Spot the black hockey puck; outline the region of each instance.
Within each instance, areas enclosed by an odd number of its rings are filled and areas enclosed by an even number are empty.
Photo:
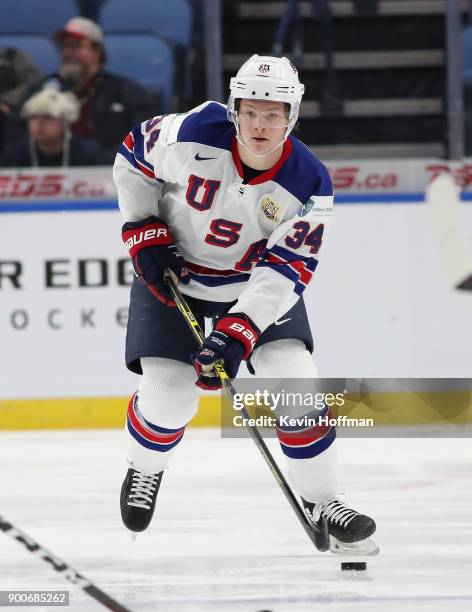
[[[363,571],[367,569],[367,563],[365,562],[342,562],[341,565],[341,570],[346,571],[352,570],[355,571]]]

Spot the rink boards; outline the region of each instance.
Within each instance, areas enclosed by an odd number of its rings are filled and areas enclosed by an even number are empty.
[[[78,429],[119,428],[124,426],[125,412],[129,398],[124,397],[96,398],[91,397],[79,398],[26,399],[0,400],[0,431],[47,429]],[[369,419],[373,421],[373,426],[391,425],[396,426],[426,424],[433,425],[468,425],[467,431],[457,432],[461,437],[471,433],[470,428],[472,421],[472,404],[471,391],[461,392],[452,391],[421,393],[388,393],[371,395],[369,405],[355,402],[355,406],[347,411],[348,419]],[[190,427],[220,427],[222,423],[222,410],[220,397],[204,395],[200,398],[198,413],[190,423]]]
[[[0,253],[0,338],[0,429],[121,427],[128,398],[136,389],[136,377],[125,370],[123,356],[131,267],[120,239],[121,222],[109,168],[90,171],[52,174],[48,172],[0,173],[0,207],[3,235]],[[425,378],[468,377],[472,371],[472,351],[469,331],[472,294],[450,288],[431,229],[427,207],[423,202],[425,184],[445,165],[433,161],[404,162],[358,162],[330,165],[336,191],[336,211],[333,228],[314,278],[305,297],[315,340],[315,360],[322,377],[421,377]],[[438,413],[409,395],[387,398],[396,405],[395,410],[376,410],[378,424],[391,422],[414,423],[437,422]],[[193,426],[218,426],[220,422],[219,397],[203,396]],[[472,245],[472,205],[463,204],[465,239]],[[452,167],[453,174],[468,185],[469,164]],[[470,422],[470,401],[467,409],[451,417],[454,422]],[[462,196],[468,202],[470,193],[465,191]]]

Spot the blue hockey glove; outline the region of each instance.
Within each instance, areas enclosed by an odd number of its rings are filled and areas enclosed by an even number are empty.
[[[166,223],[157,217],[151,216],[143,220],[136,222],[127,222],[122,227],[122,237],[131,257],[135,273],[138,278],[155,296],[161,302],[167,306],[175,307],[176,305],[164,280],[164,273],[168,268],[175,274],[176,282],[185,283],[189,282],[184,259],[178,250],[169,227]]]
[[[219,318],[213,331],[205,340],[201,348],[190,356],[198,375],[197,386],[206,390],[217,390],[221,388],[221,382],[213,368],[215,362],[221,361],[230,379],[235,378],[239,369],[241,361],[249,358],[260,335],[260,331],[244,313],[232,313]]]

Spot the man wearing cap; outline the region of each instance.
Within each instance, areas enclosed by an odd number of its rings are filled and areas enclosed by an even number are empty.
[[[73,133],[83,137],[96,139],[105,151],[106,164],[113,161],[118,147],[126,134],[134,125],[159,112],[159,100],[158,95],[147,91],[136,82],[108,72],[104,68],[106,57],[103,32],[95,22],[83,17],[76,17],[69,20],[62,29],[56,32],[53,37],[58,47],[60,58],[60,66],[58,74],[48,76],[40,83],[40,87],[53,87],[74,92],[80,102],[80,114],[78,119],[71,127]],[[30,90],[29,95],[34,92]]]

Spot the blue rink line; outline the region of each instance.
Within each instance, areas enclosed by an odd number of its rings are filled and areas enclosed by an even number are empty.
[[[387,204],[416,203],[423,203],[425,199],[425,192],[418,192],[416,193],[374,193],[355,194],[335,195],[334,202],[336,204]]]
[[[335,195],[334,204],[381,204],[420,203],[424,203],[425,199],[425,192],[406,192],[404,193],[378,193],[339,195]],[[472,201],[472,192],[460,192],[461,201]]]
[[[0,201],[0,213],[51,212],[68,212],[118,210],[118,205],[116,200],[88,200],[66,201],[36,201],[26,200],[22,201],[10,200]],[[409,203],[413,204],[424,203],[425,197],[424,192],[408,192],[403,193],[372,193],[336,195],[334,200],[337,205],[348,204],[402,204]],[[461,192],[461,200],[465,202],[472,202],[472,192]]]

